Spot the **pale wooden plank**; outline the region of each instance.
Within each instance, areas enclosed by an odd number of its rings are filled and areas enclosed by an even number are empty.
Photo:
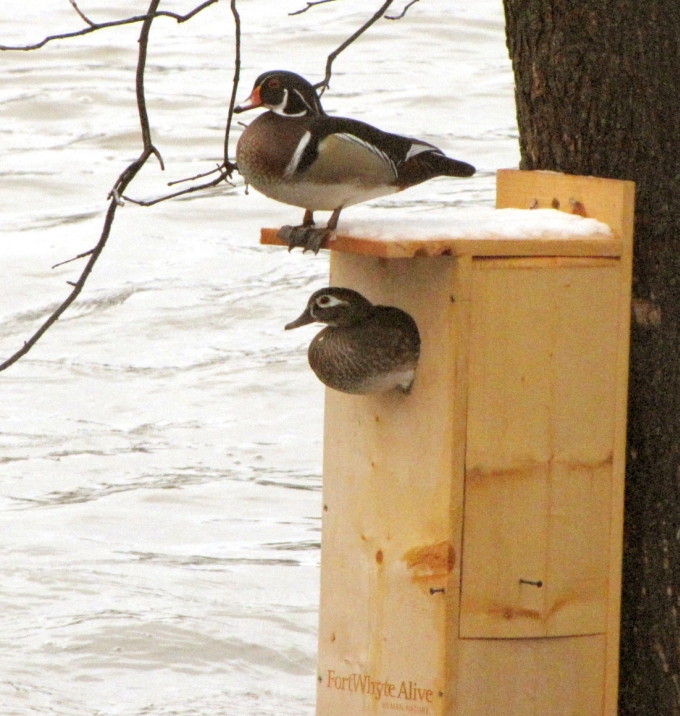
[[[387,703],[424,705],[432,715],[445,713],[447,626],[451,599],[456,602],[460,570],[463,446],[462,429],[455,419],[451,400],[457,396],[460,344],[454,343],[451,327],[466,310],[454,258],[393,261],[337,254],[332,258],[331,283],[355,288],[375,302],[396,305],[410,312],[418,324],[423,348],[411,395],[348,396],[327,389],[325,426],[319,670],[317,713],[324,716],[351,716],[373,713]],[[361,693],[349,689],[351,676],[394,685],[390,696]],[[400,696],[401,684],[416,685],[425,701]]]
[[[469,255],[456,259],[455,286],[455,299],[457,310],[453,312],[450,327],[451,342],[455,347],[455,353],[452,357],[455,362],[453,388],[448,404],[452,422],[452,471],[450,477],[450,522],[452,539],[462,555],[462,537],[464,513],[464,487],[467,432],[467,417],[470,317],[471,313],[472,259]],[[462,570],[459,562],[459,568],[451,577],[447,591],[446,609],[445,694],[445,716],[452,716],[458,713],[459,646],[460,594]]]
[[[459,709],[454,716],[601,716],[605,662],[605,637],[601,635],[561,638],[493,640],[461,640],[460,655]]]
[[[609,267],[618,266],[618,258],[591,256],[578,257],[554,256],[541,257],[540,263],[535,262],[536,256],[526,257],[485,257],[475,256],[475,270],[506,268],[535,270],[539,268],[576,268]]]
[[[621,241],[617,238],[587,237],[574,237],[567,239],[539,239],[477,238],[389,240],[358,237],[340,234],[331,242],[323,242],[322,249],[331,249],[333,253],[350,253],[385,258],[412,258],[446,256],[591,256],[618,257],[621,252]],[[259,242],[264,245],[285,245],[276,235],[278,229],[262,228]]]
[[[461,623],[461,636],[522,637],[605,632],[606,626],[610,508],[615,393],[618,298],[620,279],[618,261],[608,266],[554,267],[552,262],[534,258],[534,270],[513,268],[513,262],[494,262],[496,270],[489,270],[488,262],[474,262],[471,321],[467,459]],[[541,587],[521,583],[519,579],[542,583]]]
[[[623,541],[625,476],[629,364],[630,320],[632,283],[634,208],[635,188],[633,182],[625,182],[618,205],[621,213],[614,230],[622,237],[622,249],[619,294],[618,348],[616,362],[617,388],[615,400],[615,413],[613,467],[613,482],[611,500],[611,511],[609,595],[607,621],[606,677],[603,716],[616,716],[618,711],[619,659],[621,595]]]
[[[617,714],[619,655],[620,604],[626,445],[626,417],[627,413],[629,340],[635,186],[633,182],[587,177],[577,177],[547,172],[520,172],[516,170],[500,170],[497,174],[497,208],[526,208],[530,206],[552,206],[555,198],[561,203],[560,210],[573,211],[571,200],[578,201],[586,215],[608,224],[616,236],[621,238],[621,258],[617,353],[614,443],[612,473],[609,591],[608,595],[607,628],[606,679],[603,713],[608,716]]]

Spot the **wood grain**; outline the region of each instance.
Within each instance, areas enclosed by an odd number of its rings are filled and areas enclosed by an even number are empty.
[[[606,639],[603,635],[577,637],[533,639],[484,639],[462,640],[460,647],[460,709],[455,716],[601,716],[603,701]]]
[[[486,238],[410,239],[406,238],[399,240],[360,237],[340,234],[331,242],[326,241],[322,244],[321,249],[329,249],[334,253],[347,253],[385,258],[413,258],[447,256],[594,256],[617,257],[621,255],[622,243],[618,237],[608,238],[583,236],[555,239],[511,239],[491,236]],[[259,242],[264,245],[286,246],[277,236],[277,229],[262,228]]]
[[[397,393],[369,396],[350,396],[327,389],[325,419],[321,599],[319,650],[318,713],[327,716],[374,713],[386,704],[420,705],[433,714],[444,714],[447,671],[447,615],[457,599],[460,567],[464,442],[464,426],[451,407],[452,399],[464,405],[461,346],[451,328],[466,321],[469,303],[464,298],[464,269],[453,258],[386,261],[369,257],[338,254],[332,258],[331,284],[353,287],[374,301],[404,308],[415,318],[421,334],[422,351],[412,392],[406,396]],[[336,675],[348,679],[369,676],[373,682],[396,686],[388,696],[356,691],[349,681],[334,681]],[[408,700],[400,685],[416,684],[426,700]]]
[[[609,266],[569,266],[567,258],[558,266],[539,258],[529,267],[524,259],[517,268],[513,260],[499,261],[480,270],[473,264],[469,381],[463,573],[460,636],[493,637],[548,636],[596,633],[606,631],[614,416],[616,389],[620,262],[612,259]],[[525,582],[541,582],[540,588]]]

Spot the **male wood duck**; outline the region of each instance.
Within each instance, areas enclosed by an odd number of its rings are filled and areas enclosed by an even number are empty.
[[[262,106],[270,110],[257,118],[244,130],[237,144],[236,159],[239,171],[248,183],[270,198],[306,209],[301,226],[284,226],[277,235],[292,248],[298,246],[317,253],[324,239],[331,237],[337,226],[340,213],[345,207],[405,189],[437,176],[471,177],[476,171],[470,164],[447,157],[436,147],[423,141],[385,132],[361,121],[326,115],[313,85],[299,75],[285,71],[270,71],[260,75],[247,102],[235,108],[236,113]],[[320,210],[333,211],[326,228],[314,228],[313,212]]]
[[[285,326],[286,331],[315,322],[325,323],[326,327],[315,336],[308,349],[308,360],[317,377],[326,385],[338,391],[354,394],[365,394],[383,392],[396,388],[407,394],[412,385],[420,350],[420,337],[416,323],[409,314],[393,306],[374,305],[358,292],[347,288],[327,287],[313,293],[304,312],[295,320]]]

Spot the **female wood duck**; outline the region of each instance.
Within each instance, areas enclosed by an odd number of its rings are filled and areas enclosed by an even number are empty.
[[[396,388],[407,394],[412,385],[420,350],[420,337],[416,323],[408,313],[391,306],[374,305],[358,292],[347,288],[329,287],[316,291],[310,298],[304,312],[294,321],[285,326],[286,331],[315,322],[328,324],[313,339],[308,350],[309,363],[316,375],[325,385],[342,392],[354,394],[365,394],[383,392]]]
[[[299,246],[317,253],[323,240],[330,237],[336,229],[340,213],[344,207],[403,190],[437,176],[470,177],[476,169],[467,163],[446,157],[441,150],[426,142],[385,132],[361,121],[326,115],[313,86],[299,75],[285,71],[270,71],[258,76],[248,101],[233,110],[239,113],[259,106],[269,109],[245,129],[238,142],[236,156],[239,171],[248,183],[270,198],[306,209],[301,226],[283,226],[278,235],[291,248]],[[325,228],[314,228],[313,211],[330,210],[332,214]]]

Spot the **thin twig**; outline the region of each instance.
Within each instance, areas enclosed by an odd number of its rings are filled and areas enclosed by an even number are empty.
[[[315,0],[317,1],[307,2],[306,7],[296,11],[287,14],[290,16],[293,16],[301,14],[308,11],[311,8],[317,5],[323,4],[336,1],[334,0]]]
[[[385,15],[385,20],[398,20],[403,18],[406,14],[410,7],[420,0],[411,0],[403,9],[399,15],[393,16],[389,16]]]
[[[207,7],[219,1],[217,0],[206,0],[203,3],[184,15],[163,11],[157,14],[157,16],[166,15],[173,18],[177,20],[178,24],[180,24],[187,21]]]
[[[91,21],[83,18],[90,26],[81,30],[47,36],[37,43],[31,45],[19,46],[10,46],[0,45],[0,51],[27,51],[39,49],[54,40],[63,39],[87,35],[98,30],[113,27],[142,22],[146,19],[147,15],[140,15],[119,20],[90,24]],[[169,17],[176,20],[179,24],[185,22],[207,7],[218,2],[218,0],[207,0],[185,15],[180,14],[168,11],[161,11],[154,13],[154,17]]]
[[[97,25],[87,17],[79,8],[74,0],[68,0],[77,13],[85,23],[93,27]]]
[[[141,206],[148,207],[167,200],[216,186],[223,181],[232,184],[228,181],[236,165],[230,164],[226,169],[223,164],[219,166],[220,176],[209,182],[191,187],[151,200],[140,200],[132,198],[126,195],[122,195],[121,198],[134,204]]]
[[[144,83],[144,73],[146,62],[150,29],[153,17],[149,20],[147,14],[147,20],[143,23],[139,39],[139,46],[137,67],[136,74],[136,93],[139,116],[142,134],[143,145],[145,150],[156,155],[163,169],[163,162],[159,152],[153,145],[151,137],[151,132],[146,103]],[[151,0],[150,14],[155,12],[161,0]],[[122,195],[122,190],[116,185],[117,192]]]
[[[51,268],[54,269],[61,266],[72,262],[79,259],[90,255],[93,253],[93,249],[89,250],[81,253],[76,256],[66,260],[54,264]],[[66,282],[69,283],[71,282]]]
[[[320,89],[319,95],[322,95],[329,85],[332,72],[331,71],[332,65],[337,56],[351,44],[371,26],[381,18],[394,0],[386,0],[378,11],[363,25],[331,53],[327,57],[324,80],[314,85],[315,89]]]
[[[75,300],[82,290],[93,268],[106,245],[120,200],[120,196],[147,161],[153,155],[159,157],[158,152],[151,142],[148,118],[143,95],[144,89],[143,79],[150,27],[155,17],[160,0],[151,0],[148,12],[144,18],[139,40],[140,47],[137,68],[137,102],[144,144],[143,150],[137,160],[132,163],[120,174],[109,195],[109,204],[99,241],[91,250],[90,257],[76,282],[67,282],[74,287],[68,296],[23,345],[20,349],[0,364],[0,371],[4,370],[16,362],[29,351]]]
[[[172,186],[190,181],[194,181],[198,179],[203,178],[212,174],[218,172],[222,171],[224,164],[217,164],[216,167],[208,171],[197,174],[191,177],[170,181],[167,184],[167,186]]]
[[[241,58],[241,31],[240,16],[236,7],[236,0],[231,0],[230,5],[234,20],[235,44],[235,58],[234,62],[235,66],[232,89],[230,100],[224,140],[224,164],[231,177],[230,167],[236,168],[229,160],[229,139],[234,109],[240,76]]]

